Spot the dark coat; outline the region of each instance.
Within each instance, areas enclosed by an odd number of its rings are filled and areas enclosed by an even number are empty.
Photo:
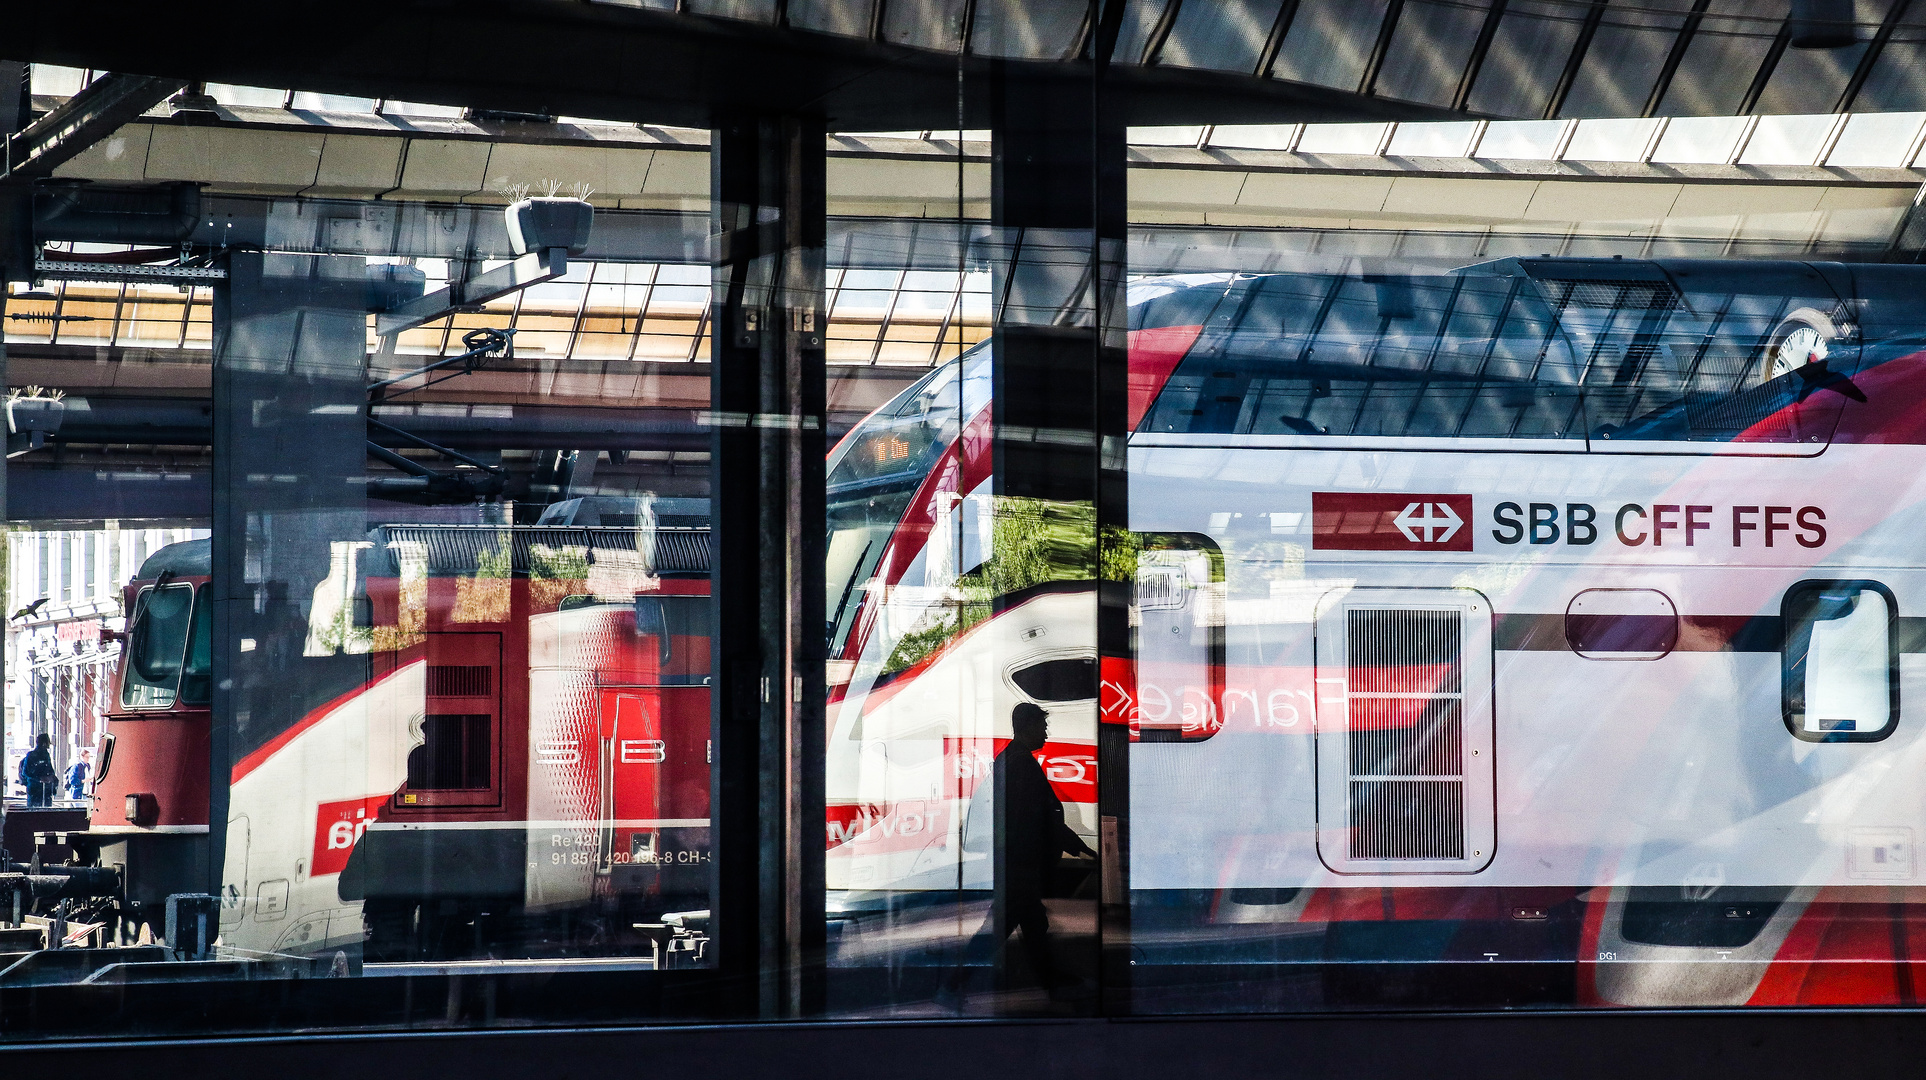
[[[1014,891],[1041,892],[1060,853],[1091,853],[1089,847],[1065,822],[1064,810],[1043,770],[1031,752],[1012,742],[996,757],[994,766],[998,852],[997,880]]]
[[[20,767],[20,775],[23,782],[30,783],[52,783],[58,778],[58,774],[52,762],[49,750],[37,747],[26,755]]]

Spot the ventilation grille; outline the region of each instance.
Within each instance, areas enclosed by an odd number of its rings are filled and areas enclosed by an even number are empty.
[[[433,697],[481,697],[491,694],[492,671],[487,665],[429,665],[426,674],[426,694]]]
[[[1558,306],[1614,310],[1668,310],[1675,305],[1677,296],[1668,283],[1635,281],[1584,281],[1542,278]]]
[[[1355,609],[1346,612],[1347,697],[1346,756],[1348,768],[1349,854],[1352,859],[1461,859],[1465,857],[1463,647],[1463,615],[1459,611]]]
[[[407,763],[407,787],[415,791],[488,788],[491,783],[491,718],[486,715],[439,715],[427,715],[422,723],[423,745],[411,751]]]

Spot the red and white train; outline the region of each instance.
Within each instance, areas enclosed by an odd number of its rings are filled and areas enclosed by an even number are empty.
[[[670,911],[707,907],[709,677],[706,528],[660,526],[646,512],[640,525],[380,526],[365,540],[333,543],[331,573],[314,588],[304,639],[240,639],[241,654],[277,648],[287,681],[255,691],[281,697],[272,713],[291,722],[246,733],[228,772],[221,943],[238,953],[322,955],[340,951],[382,960],[650,952],[661,936],[636,932]],[[74,838],[91,857],[126,867],[126,922],[159,930],[166,895],[205,891],[211,713],[209,542],[198,541],[160,550],[127,588],[128,633],[119,706],[112,712],[90,831]],[[234,695],[237,714],[259,700]]]
[[[1308,258],[1291,272],[1145,285],[1131,311],[1130,521],[1137,545],[1133,656],[1096,656],[1092,591],[1041,588],[987,617],[971,617],[971,578],[996,578],[997,516],[1034,521],[1035,507],[999,506],[986,494],[987,349],[931,376],[853,432],[831,465],[831,605],[843,596],[831,737],[831,882],[846,913],[893,893],[988,886],[988,845],[971,840],[976,781],[1021,698],[1052,710],[1051,774],[1082,833],[1094,834],[1094,736],[1097,722],[1129,724],[1129,880],[1136,965],[1317,964],[1340,999],[1373,982],[1423,987],[1425,970],[1504,962],[1532,997],[1622,1004],[1909,1003],[1926,911],[1911,894],[1926,808],[1917,776],[1926,741],[1901,707],[1921,690],[1920,449],[1926,442],[1926,312],[1916,268],[1795,262],[1530,258],[1460,268]]]

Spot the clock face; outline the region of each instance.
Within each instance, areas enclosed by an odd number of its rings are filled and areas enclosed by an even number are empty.
[[[1811,363],[1823,360],[1827,357],[1828,351],[1823,337],[1818,330],[1810,326],[1801,325],[1780,339],[1773,351],[1769,377],[1776,378]]]

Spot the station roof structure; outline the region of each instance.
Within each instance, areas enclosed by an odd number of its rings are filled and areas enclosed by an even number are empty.
[[[439,285],[457,260],[505,257],[498,207],[518,188],[581,182],[598,208],[595,240],[567,277],[408,333],[399,348],[414,357],[459,351],[462,332],[483,325],[517,330],[517,355],[409,414],[412,425],[476,426],[581,423],[646,395],[664,470],[701,461],[708,385],[709,125],[732,110],[814,111],[828,121],[830,418],[835,432],[989,332],[991,135],[999,77],[1085,85],[1107,35],[1083,0],[472,0],[457,7],[421,0],[334,0],[295,29],[282,8],[217,0],[190,19],[152,4],[73,0],[22,12],[0,43],[0,58],[33,61],[38,126],[13,137],[8,178],[203,184],[205,217],[260,247],[411,261]],[[1926,171],[1926,6],[1866,0],[1815,49],[1776,0],[1128,0],[1118,7],[1104,90],[1127,124],[1131,275],[1264,272],[1307,252],[1466,263],[1517,254],[1732,255],[1874,259],[1901,257]],[[53,280],[8,298],[10,380],[71,387],[107,442],[193,443],[211,368],[212,291],[206,286]],[[535,55],[577,57],[567,65],[527,63]],[[125,452],[142,469],[157,451]]]
[[[1850,24],[1798,23],[1786,3],[1737,0],[1119,0],[1099,25],[1087,0],[479,0],[459,5],[345,0],[313,8],[297,28],[285,6],[215,0],[186,17],[176,8],[114,0],[73,0],[14,12],[0,54],[6,58],[254,86],[291,80],[317,92],[412,99],[545,114],[622,113],[617,119],[706,126],[722,110],[755,109],[817,112],[843,130],[888,130],[985,123],[996,106],[989,76],[1083,80],[1098,55],[1110,65],[1106,91],[1125,121],[1137,125],[1361,118],[1564,118],[1827,113],[1926,109],[1926,12],[1901,0],[1857,0]],[[573,57],[569,64],[521,61],[530,56]]]
[[[1741,117],[1135,127],[1130,134],[1130,273],[1139,277],[1179,273],[1264,272],[1308,252],[1467,262],[1518,254],[1749,255],[1887,259],[1925,179],[1926,112]],[[52,178],[118,183],[203,182],[207,217],[249,244],[413,261],[438,285],[456,259],[506,257],[497,208],[515,187],[553,180],[586,183],[599,210],[592,247],[564,279],[407,333],[400,348],[416,356],[459,351],[462,332],[481,324],[517,328],[518,361],[472,377],[456,394],[471,408],[532,408],[554,399],[562,372],[576,405],[620,401],[645,384],[687,424],[706,393],[709,302],[708,132],[571,117],[503,122],[439,106],[217,83],[212,106],[182,113],[162,102],[53,169]],[[829,137],[828,347],[838,428],[988,333],[988,132],[970,129],[839,133]],[[52,281],[11,298],[6,332],[14,380],[61,384],[93,396],[102,423],[116,422],[111,397],[202,393],[210,368],[211,290],[131,283]],[[81,70],[39,68],[37,110],[50,113],[74,99],[89,79]],[[430,217],[453,228],[414,228]]]

